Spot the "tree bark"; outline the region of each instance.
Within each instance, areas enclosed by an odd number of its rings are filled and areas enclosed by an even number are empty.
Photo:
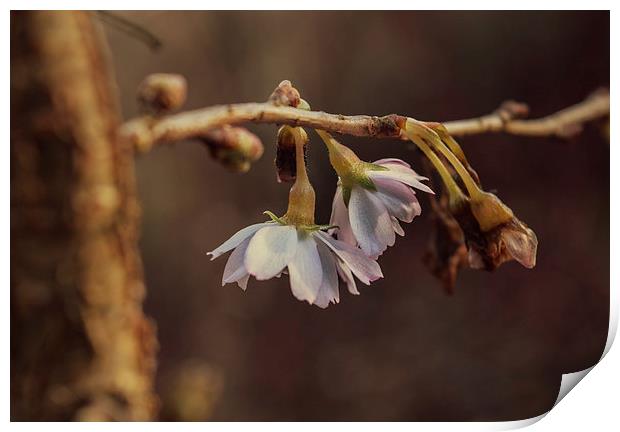
[[[139,232],[139,207],[136,196],[133,150],[118,134],[120,122],[115,83],[101,31],[86,12],[35,11],[11,13],[11,416],[12,420],[148,420],[154,418],[158,403],[153,391],[156,343],[154,326],[144,315],[142,305],[145,289],[137,243]]]

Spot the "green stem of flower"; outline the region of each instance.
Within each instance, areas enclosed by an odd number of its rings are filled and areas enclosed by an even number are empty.
[[[305,162],[304,147],[306,142],[305,135],[301,136],[300,132],[294,129],[293,132],[295,137],[296,155],[296,179],[290,191],[288,209],[284,218],[288,223],[296,225],[314,225],[315,201],[315,192],[309,180]]]
[[[304,148],[305,144],[297,131],[295,131],[296,158],[296,178],[302,181],[309,182],[305,161]]]
[[[469,173],[454,154],[448,148],[439,137],[431,141],[435,148],[437,149],[445,156],[455,169],[463,181],[464,184],[467,189],[470,198],[474,199],[481,198],[482,192]]]
[[[460,161],[455,155],[443,142],[439,135],[426,126],[412,119],[406,122],[406,129],[410,129],[413,134],[418,134],[427,139],[433,147],[443,155],[447,159],[457,172],[464,184],[471,199],[480,199],[482,196],[482,192],[476,183]]]
[[[451,201],[460,202],[467,199],[460,188],[452,177],[436,154],[430,148],[422,137],[412,131],[408,127],[404,130],[406,134],[426,156],[433,165],[440,176],[448,192]]]
[[[439,135],[440,139],[445,143],[454,155],[460,160],[463,165],[467,167],[469,164],[463,150],[456,140],[450,135],[446,128],[441,123],[435,123],[428,126]]]

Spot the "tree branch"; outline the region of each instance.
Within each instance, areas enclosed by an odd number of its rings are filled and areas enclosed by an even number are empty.
[[[556,136],[564,138],[571,136],[581,131],[582,125],[587,122],[608,116],[610,111],[610,97],[607,90],[601,90],[594,93],[583,101],[548,116],[539,119],[523,120],[517,118],[527,116],[529,110],[526,105],[510,101],[505,103],[496,111],[489,115],[477,118],[442,123],[452,135],[461,136],[494,132],[502,132],[514,135],[533,136]]]
[[[214,106],[161,117],[144,116],[133,119],[123,125],[121,132],[139,151],[147,151],[156,144],[204,137],[209,131],[227,125],[250,123],[287,124],[294,126],[303,126],[341,134],[363,137],[408,139],[401,132],[401,128],[406,120],[405,116],[394,114],[379,117],[366,115],[345,116],[317,111],[310,111],[279,105],[272,100],[265,103],[245,103]],[[493,132],[502,132],[516,135],[539,136],[558,136],[565,137],[579,131],[582,123],[609,115],[609,93],[600,91],[594,94],[582,102],[544,118],[531,120],[517,120],[528,112],[527,105],[511,102],[504,103],[501,108],[489,115],[472,119],[447,122],[443,124],[452,135],[460,136]]]

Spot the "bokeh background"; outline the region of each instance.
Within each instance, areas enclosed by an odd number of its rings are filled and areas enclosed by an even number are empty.
[[[273,163],[276,126],[249,126],[266,144],[265,156],[245,175],[232,174],[210,159],[203,147],[189,141],[159,148],[138,160],[138,177],[143,209],[142,247],[148,290],[147,313],[156,320],[160,345],[157,383],[166,419],[259,420],[515,420],[535,416],[549,409],[557,396],[562,374],[590,367],[600,358],[607,336],[609,301],[609,145],[597,124],[570,141],[492,135],[469,137],[460,141],[487,188],[493,189],[539,236],[538,266],[529,271],[512,262],[491,273],[466,270],[460,274],[455,294],[448,297],[420,261],[428,242],[430,226],[428,202],[423,198],[423,215],[405,227],[406,236],[380,258],[385,277],[355,296],[341,291],[341,303],[324,310],[299,302],[290,293],[287,279],[251,283],[245,294],[235,285],[220,286],[225,257],[211,263],[205,254],[242,227],[263,220],[262,211],[285,212],[289,185],[276,183]],[[189,81],[188,109],[221,103],[265,100],[281,79],[290,79],[315,109],[344,114],[402,114],[425,120],[444,121],[487,114],[508,98],[529,103],[534,118],[580,101],[599,86],[609,86],[609,14],[605,12],[117,12],[151,31],[164,42],[157,53],[115,28],[106,26],[126,117],[139,113],[134,90],[146,74],[157,72],[182,73]],[[336,179],[317,135],[311,134],[310,173],[317,192],[317,220],[327,223]],[[421,157],[399,142],[346,137],[342,140],[366,160],[397,156],[419,166]]]

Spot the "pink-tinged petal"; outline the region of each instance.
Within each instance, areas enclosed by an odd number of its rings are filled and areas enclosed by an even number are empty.
[[[331,250],[318,239],[316,239],[318,252],[321,260],[321,264],[323,271],[322,281],[316,298],[313,303],[321,308],[326,308],[331,303],[339,303],[338,277],[336,267],[336,263],[338,259]]]
[[[410,165],[402,160],[392,158],[390,159],[383,159],[380,161],[375,162],[375,164],[391,170],[407,174],[411,174],[415,175],[418,180],[428,180],[428,178],[420,175],[412,169]]]
[[[210,252],[207,252],[207,254],[212,256],[211,260],[215,259],[221,255],[238,246],[239,244],[262,228],[273,225],[273,222],[265,222],[267,223],[262,223],[251,225],[241,230],[236,233],[225,242],[217,248]]]
[[[297,239],[297,247],[296,252],[293,258],[288,264],[288,269],[292,293],[298,300],[305,301],[311,304],[315,301],[323,278],[323,270],[321,264],[321,259],[317,248],[317,244],[313,236],[300,230]]]
[[[246,290],[248,281],[250,276],[248,275],[250,274],[246,274],[245,276],[236,281],[239,287],[243,289],[244,291]]]
[[[339,228],[332,230],[335,231],[338,239],[354,246],[356,246],[357,242],[351,228],[348,211],[345,205],[342,192],[342,187],[338,184],[334,197],[332,207],[332,211],[330,219],[330,225],[337,225]]]
[[[375,192],[369,191],[356,186],[352,188],[349,204],[349,215],[352,229],[359,245],[366,255],[373,257],[378,257],[388,246],[392,246],[395,241],[395,236],[391,221],[390,216],[385,206]]]
[[[395,158],[385,158],[373,162],[373,164],[384,166],[382,165],[399,165],[408,168],[412,167],[408,163],[402,160]]]
[[[403,236],[405,235],[404,231],[396,218],[392,216],[391,218],[394,231],[398,234],[398,235]]]
[[[406,185],[398,181],[382,178],[374,178],[373,180],[379,196],[390,214],[407,223],[411,222],[413,218],[421,213],[421,207],[412,189]]]
[[[276,225],[264,227],[253,236],[246,252],[244,261],[246,270],[258,280],[264,280],[272,278],[282,271],[289,263],[295,255],[297,244],[297,233],[295,228],[291,226]]]
[[[244,260],[246,251],[250,242],[251,238],[246,238],[243,242],[236,247],[229,257],[224,270],[222,280],[222,285],[229,283],[235,282],[248,274],[244,264]]]
[[[342,261],[339,258],[337,261],[337,271],[340,277],[346,284],[349,292],[354,295],[358,295],[360,294],[357,289],[355,280],[351,271],[349,267]]]
[[[390,169],[386,171],[367,171],[368,176],[370,177],[373,182],[377,179],[387,179],[396,180],[415,188],[431,194],[435,194],[428,186],[424,184],[420,181],[420,177],[416,175],[413,171],[407,172],[399,170]]]
[[[323,232],[317,232],[316,236],[322,241],[336,254],[361,282],[368,285],[373,281],[383,277],[381,269],[377,262],[363,254],[361,250],[346,243],[335,239]]]

